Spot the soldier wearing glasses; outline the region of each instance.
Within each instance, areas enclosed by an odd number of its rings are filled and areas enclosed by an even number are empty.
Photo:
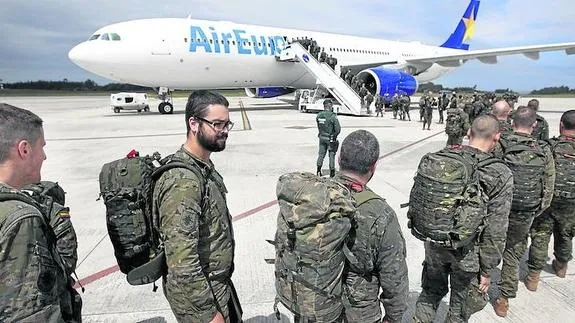
[[[191,94],[188,100],[185,113],[187,132],[187,140],[173,156],[199,170],[200,177],[190,170],[182,168],[174,168],[163,173],[156,183],[154,191],[154,198],[160,219],[160,235],[166,251],[167,274],[164,278],[164,293],[178,322],[241,322],[241,308],[231,280],[234,266],[234,237],[231,219],[226,202],[227,191],[221,176],[216,170],[210,158],[211,153],[224,151],[228,134],[234,124],[229,119],[228,100],[217,93],[206,91],[196,91]]]

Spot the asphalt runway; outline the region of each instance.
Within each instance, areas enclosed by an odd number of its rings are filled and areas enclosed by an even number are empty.
[[[156,151],[166,155],[176,151],[185,140],[184,98],[175,98],[175,114],[160,116],[152,99],[150,113],[125,112],[115,115],[110,108],[108,96],[87,97],[2,97],[0,101],[30,109],[44,119],[47,157],[42,174],[44,179],[57,181],[66,189],[73,223],[79,238],[79,257],[77,273],[85,287],[83,315],[86,322],[176,322],[160,289],[154,293],[151,285],[131,286],[117,269],[112,247],[107,235],[104,203],[97,200],[99,192],[98,177],[102,164],[122,157],[132,149],[151,154]],[[314,172],[318,149],[315,114],[300,113],[285,101],[292,98],[262,99],[230,97],[232,119],[236,124],[229,136],[226,151],[212,154],[213,161],[224,179],[228,192],[228,206],[233,217],[236,242],[235,272],[233,278],[243,306],[245,322],[277,322],[272,311],[275,293],[273,267],[263,260],[274,256],[274,249],[264,240],[273,238],[278,207],[275,201],[275,185],[280,174],[296,170]],[[341,139],[354,130],[365,129],[375,134],[380,142],[380,159],[376,173],[369,186],[385,198],[396,212],[406,240],[410,286],[409,308],[403,322],[411,322],[415,302],[420,291],[421,266],[424,256],[423,244],[412,236],[407,227],[406,210],[398,206],[408,200],[415,170],[423,154],[441,149],[447,138],[437,120],[436,112],[430,131],[422,129],[418,121],[406,122],[393,119],[388,111],[383,118],[339,116],[342,127]],[[518,296],[510,302],[509,316],[504,319],[497,317],[490,305],[472,317],[470,322],[573,322],[575,315],[575,265],[571,264],[567,278],[557,278],[550,267],[553,252],[550,248],[548,264],[537,292],[529,292],[520,282]],[[575,99],[541,99],[542,114],[549,122],[552,135],[557,135],[561,112],[575,107]],[[244,130],[239,105],[240,99],[245,106],[252,130]],[[448,300],[448,295],[440,305],[437,323],[443,320]],[[286,310],[280,308],[284,323],[293,319]],[[497,285],[493,283],[489,295],[497,296]],[[526,276],[526,267],[523,261],[521,274]],[[528,100],[521,98],[518,104],[526,104]],[[324,173],[328,170],[326,157]],[[499,276],[496,269],[494,280]]]

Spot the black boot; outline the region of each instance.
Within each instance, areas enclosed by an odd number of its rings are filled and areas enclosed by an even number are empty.
[[[316,175],[321,177],[322,175],[321,170],[321,166],[317,166]]]
[[[330,169],[330,177],[332,177],[332,179],[335,175],[335,170],[334,169]]]

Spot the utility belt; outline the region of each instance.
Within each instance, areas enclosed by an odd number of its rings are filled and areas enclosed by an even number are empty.
[[[414,236],[420,240],[427,242],[435,246],[440,247],[451,250],[468,249],[472,246],[478,236],[481,229],[476,230],[473,234],[466,238],[462,240],[455,239],[441,240],[435,240],[428,237],[419,232],[415,227],[411,227],[411,231]]]

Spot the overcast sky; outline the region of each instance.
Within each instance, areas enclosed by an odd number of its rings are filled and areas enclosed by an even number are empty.
[[[105,25],[131,19],[161,17],[192,17],[198,19],[228,20],[243,23],[341,33],[394,40],[417,41],[428,44],[441,44],[455,28],[470,0],[387,0],[383,1],[363,0],[332,0],[323,2],[304,0],[275,1],[267,0],[218,0],[172,0],[154,1],[116,0],[0,0],[0,78],[5,82],[36,80],[67,80],[82,81],[90,78],[103,85],[110,81],[87,72],[73,64],[67,57],[68,51],[76,44],[87,39],[94,31]],[[471,49],[484,49],[488,48],[575,41],[575,0],[482,0]],[[542,53],[539,62],[520,56],[502,57],[498,65],[488,65],[473,61],[434,82],[450,86],[474,86],[488,90],[510,87],[516,90],[525,91],[546,86],[565,85],[575,88],[575,57],[558,52]]]

